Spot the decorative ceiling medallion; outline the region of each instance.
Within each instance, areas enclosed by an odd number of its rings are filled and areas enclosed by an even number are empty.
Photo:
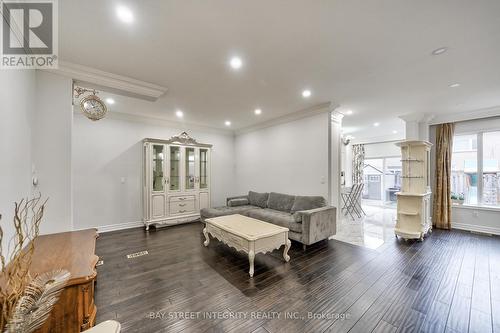
[[[80,107],[82,112],[85,116],[91,120],[96,121],[104,118],[107,112],[107,106],[97,95],[98,92],[95,90],[91,90],[79,87],[75,87],[74,92],[76,98],[79,98],[83,93],[91,92],[92,94],[85,97],[81,99],[80,103]]]
[[[174,143],[186,145],[198,145],[198,142],[193,138],[188,135],[185,131],[181,133],[178,135],[174,136],[173,135],[169,141],[172,143]]]

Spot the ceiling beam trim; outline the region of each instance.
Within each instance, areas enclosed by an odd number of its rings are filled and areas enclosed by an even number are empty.
[[[438,115],[429,122],[430,125],[434,125],[451,122],[457,122],[471,120],[480,119],[485,118],[496,117],[500,116],[500,106],[496,106],[494,107],[481,109],[470,111],[458,113],[442,114]]]
[[[155,101],[167,92],[167,88],[147,82],[99,70],[93,68],[67,62],[59,61],[59,69],[47,69],[45,71],[72,78],[76,84],[80,86],[98,89],[126,96],[139,98],[151,101]]]

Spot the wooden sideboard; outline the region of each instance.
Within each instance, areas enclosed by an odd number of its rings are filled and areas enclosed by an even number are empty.
[[[95,243],[98,236],[96,228],[79,231],[62,233],[40,236],[36,239],[30,272],[32,276],[56,269],[67,269],[71,274],[69,281],[61,294],[58,302],[54,307],[49,318],[44,325],[36,333],[66,333],[81,332],[95,325],[96,307],[94,303],[94,285],[97,273],[95,267],[99,258],[95,255]]]

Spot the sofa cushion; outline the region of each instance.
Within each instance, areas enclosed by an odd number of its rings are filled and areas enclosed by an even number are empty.
[[[302,224],[295,221],[294,217],[289,213],[284,212],[267,208],[268,209],[260,209],[250,210],[246,212],[247,216],[277,225],[288,228],[289,230],[300,233],[302,232]]]
[[[213,208],[204,208],[200,210],[200,215],[204,218],[210,218],[229,215],[236,214],[240,214],[245,215],[246,212],[250,210],[261,210],[258,207],[250,205],[241,205],[243,206],[228,207],[228,206]]]
[[[291,209],[292,214],[298,211],[308,210],[322,207],[326,206],[326,200],[321,196],[296,196],[293,205]]]
[[[229,207],[233,207],[247,205],[249,204],[249,202],[247,198],[234,198],[229,200],[228,201],[228,205]]]
[[[269,198],[267,203],[267,207],[271,209],[277,210],[289,213],[293,205],[296,196],[272,192],[269,194]]]
[[[257,207],[265,208],[267,207],[267,203],[269,195],[269,193],[261,193],[250,191],[249,190],[248,198],[250,205],[259,206]]]

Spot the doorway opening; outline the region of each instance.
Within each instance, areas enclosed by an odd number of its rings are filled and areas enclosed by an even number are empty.
[[[400,191],[401,187],[401,172],[402,170],[401,157],[390,156],[392,157],[370,158],[364,160],[364,184],[365,184],[362,195],[363,204],[392,208],[396,208],[397,200],[396,193]]]

